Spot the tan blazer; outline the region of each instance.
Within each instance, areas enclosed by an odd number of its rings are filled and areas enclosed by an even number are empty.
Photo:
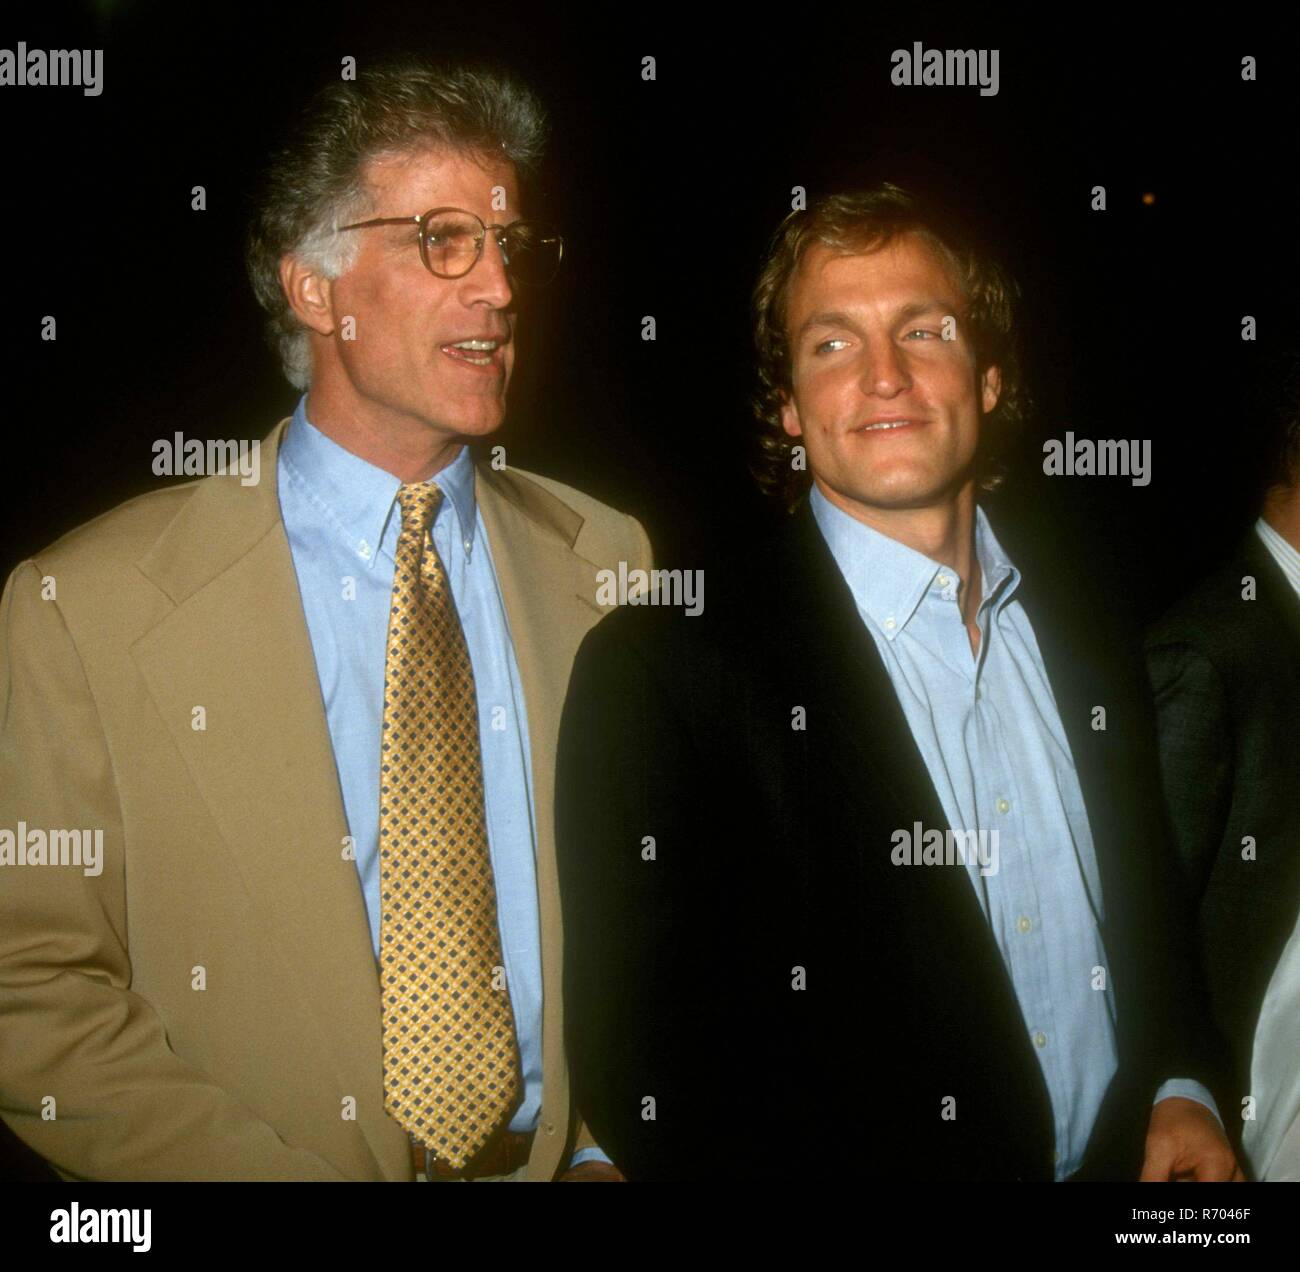
[[[406,1134],[382,1109],[379,983],[358,873],[343,844],[348,830],[313,654],[278,502],[275,459],[285,420],[264,441],[260,485],[218,476],[144,495],[76,530],[13,572],[0,603],[0,849],[51,831],[102,831],[102,873],[74,864],[0,864],[0,1117],[68,1179],[412,1179]],[[553,834],[553,785],[559,719],[575,649],[604,611],[597,601],[597,569],[649,568],[649,544],[638,522],[548,478],[478,468],[475,489],[496,566],[526,697],[536,802],[538,883],[544,994],[542,1111],[527,1174],[532,1181],[554,1178],[576,1143],[590,1143],[570,1106],[561,1013],[562,941]],[[74,841],[58,838],[65,860]]]

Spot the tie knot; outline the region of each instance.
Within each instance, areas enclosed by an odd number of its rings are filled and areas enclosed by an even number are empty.
[[[435,482],[430,482],[414,484],[403,484],[397,493],[397,499],[402,511],[402,529],[404,534],[415,530],[422,537],[427,534],[435,518],[444,494]]]

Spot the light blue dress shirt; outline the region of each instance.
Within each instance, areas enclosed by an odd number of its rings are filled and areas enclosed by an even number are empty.
[[[982,575],[979,653],[974,653],[959,609],[957,572],[856,521],[813,488],[810,507],[884,664],[952,830],[997,833],[996,871],[969,854],[965,869],[1007,968],[1052,1100],[1058,1181],[1078,1170],[1108,1086],[1117,1069],[1114,992],[1108,972],[1101,990],[1094,969],[1109,967],[1097,923],[1104,920],[1099,873],[1085,805],[1068,742],[1028,617],[1015,595],[1021,577],[996,540],[981,508],[976,511],[975,548]],[[1218,1115],[1211,1095],[1196,1082],[1165,1082],[1155,1100],[1176,1094],[1199,1100]]]
[[[282,515],[303,602],[376,958],[380,943],[379,770],[387,633],[401,512],[395,498],[401,481],[348,451],[317,430],[306,417],[305,396],[299,402],[280,447],[277,480]],[[504,963],[520,1053],[524,1096],[508,1128],[524,1134],[537,1128],[542,1092],[542,978],[535,861],[536,839],[528,727],[523,690],[486,532],[476,506],[473,464],[465,447],[434,479],[444,494],[432,528],[433,541],[446,570],[462,626],[475,677],[487,824]],[[606,1158],[598,1150],[584,1149],[572,1159]]]

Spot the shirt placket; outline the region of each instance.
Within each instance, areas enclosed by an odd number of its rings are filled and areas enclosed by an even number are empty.
[[[1036,864],[1026,830],[1024,794],[1004,743],[1002,718],[998,708],[1002,653],[998,628],[1001,606],[990,605],[982,612],[982,632],[975,678],[977,692],[973,707],[980,826],[998,834],[998,872],[986,880],[990,919],[1000,938],[1029,1037],[1045,1079],[1052,1103],[1056,1145],[1054,1160],[1058,1169],[1070,1156],[1070,1117],[1060,1050],[1061,1041],[1042,929],[1042,900],[1036,877]]]

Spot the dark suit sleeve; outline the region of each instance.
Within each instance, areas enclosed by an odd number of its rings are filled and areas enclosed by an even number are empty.
[[[1198,909],[1207,890],[1228,819],[1234,778],[1229,713],[1222,681],[1212,662],[1185,639],[1169,637],[1147,641],[1147,667],[1156,708],[1157,746],[1172,852],[1164,855],[1167,881],[1156,883],[1171,926],[1160,953],[1174,953],[1162,996],[1171,1024],[1177,1023],[1163,1077],[1195,1079],[1213,1091],[1230,1138],[1236,1144],[1241,1124],[1232,1114],[1237,1096],[1231,1076],[1232,1067],[1226,1043],[1212,1019],[1196,933]]]
[[[1220,677],[1210,660],[1185,641],[1150,643],[1147,652],[1148,670],[1154,692],[1157,713],[1162,780],[1180,866],[1190,896],[1198,902],[1206,889],[1228,818],[1233,778],[1228,709]]]
[[[707,1129],[691,1101],[710,1085],[705,1075],[710,1062],[706,1020],[699,1020],[699,1057],[681,1056],[683,1027],[708,995],[708,984],[718,972],[695,944],[687,912],[700,862],[697,852],[699,829],[690,818],[703,804],[686,732],[645,662],[622,636],[622,614],[615,614],[591,632],[576,658],[560,732],[556,798],[558,859],[564,915],[566,1031],[576,1106],[602,1148],[629,1178],[681,1178],[708,1157]]]

